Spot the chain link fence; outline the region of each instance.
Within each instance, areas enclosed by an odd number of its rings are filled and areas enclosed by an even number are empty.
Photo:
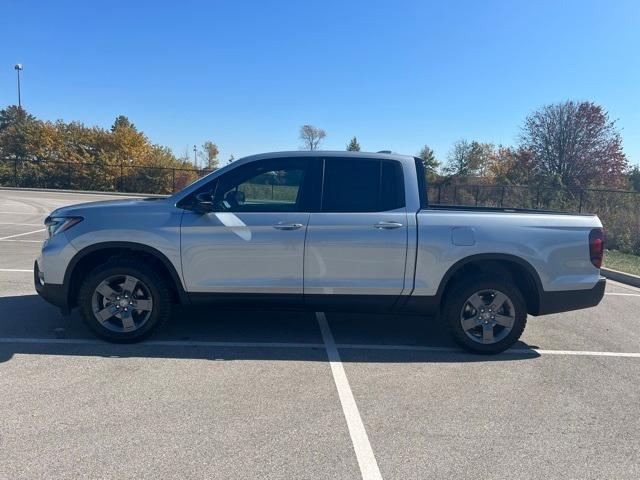
[[[170,194],[180,190],[197,179],[211,172],[209,169],[185,168],[158,166],[140,166],[125,164],[92,163],[53,161],[22,161],[15,159],[0,159],[0,185],[13,187],[81,190],[113,192]]]

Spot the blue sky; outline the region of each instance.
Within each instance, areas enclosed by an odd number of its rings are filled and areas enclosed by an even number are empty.
[[[603,105],[622,129],[625,150],[632,164],[640,161],[640,2],[632,0],[612,1],[414,1],[319,2],[231,1],[226,2],[64,1],[3,0],[1,10],[3,41],[0,50],[0,107],[16,103],[15,63],[23,62],[23,106],[40,118],[72,120],[109,127],[118,114],[125,114],[155,142],[169,146],[178,154],[210,138],[221,147],[221,159],[272,150],[298,149],[298,126],[309,122],[328,131],[324,149],[342,149],[354,134],[366,151],[387,149],[412,155],[428,143],[442,160],[455,140],[463,138],[506,144],[515,143],[525,116],[539,106],[568,99],[590,100]]]

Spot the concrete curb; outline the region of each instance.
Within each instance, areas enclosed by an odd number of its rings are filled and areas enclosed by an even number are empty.
[[[601,268],[601,274],[607,278],[636,287],[640,287],[640,276],[635,275],[606,268]]]
[[[0,186],[0,190],[21,191],[46,192],[57,193],[74,193],[81,194],[104,195],[118,196],[139,197],[168,197],[168,195],[145,193],[114,192],[96,191],[75,190],[65,189],[28,188],[26,187],[12,187]]]

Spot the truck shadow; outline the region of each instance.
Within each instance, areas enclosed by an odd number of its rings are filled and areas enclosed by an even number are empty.
[[[36,295],[0,297],[0,362],[9,361],[15,354],[29,354],[106,357],[111,358],[159,358],[223,360],[259,360],[326,361],[327,357],[315,314],[308,312],[246,310],[223,310],[213,306],[196,308],[177,308],[171,322],[149,341],[128,345],[117,345],[99,341],[84,324],[76,311],[69,317],[62,316],[56,308],[46,303]],[[492,356],[474,355],[461,350],[453,343],[438,320],[415,316],[335,313],[330,311],[326,316],[343,362],[429,363],[497,362],[538,358],[539,354],[522,341],[516,346],[517,352],[507,352]]]

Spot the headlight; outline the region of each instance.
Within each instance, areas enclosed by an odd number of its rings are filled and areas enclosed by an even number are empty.
[[[82,221],[84,219],[81,217],[52,217],[50,216],[45,219],[45,223],[47,234],[47,238],[49,239],[56,234],[63,232],[67,230]]]

